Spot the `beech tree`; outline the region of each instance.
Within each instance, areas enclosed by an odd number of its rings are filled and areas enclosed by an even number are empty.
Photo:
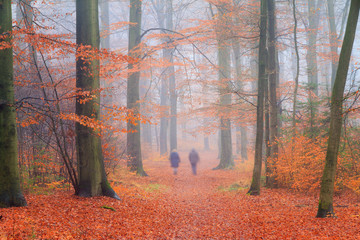
[[[232,42],[232,49],[234,57],[234,62],[236,78],[236,85],[238,89],[240,92],[244,91],[244,84],[241,80],[241,62],[240,43],[239,39],[233,37]],[[248,159],[247,150],[247,133],[246,126],[236,126],[236,154],[240,153],[241,154],[241,158],[243,162]],[[241,16],[237,15],[233,17],[233,21],[237,27],[239,25],[240,17]],[[234,1],[234,4],[239,5],[240,1]],[[237,33],[233,33],[234,35]]]
[[[308,83],[311,90],[318,96],[318,68],[316,48],[319,20],[320,19],[319,14],[319,10],[321,6],[322,0],[308,0],[308,24],[307,28],[308,48],[306,58],[307,63],[307,67]]]
[[[275,4],[275,0],[268,0],[267,6],[268,8],[268,71],[268,85],[269,95],[269,103],[270,137],[269,141],[270,147],[270,156],[274,159],[276,159],[278,154],[278,146],[277,142],[278,134],[278,124],[277,91],[277,87],[276,80],[277,76],[276,59],[276,39],[275,35],[276,29]],[[270,174],[267,177],[267,186],[272,187],[276,186],[276,181],[272,173],[272,169],[276,166],[272,165],[270,167],[268,164],[267,170],[267,174]]]
[[[219,68],[218,72],[219,86],[220,101],[219,102],[220,107],[219,111],[220,115],[220,162],[218,166],[213,169],[222,169],[231,168],[234,166],[234,162],[232,152],[231,125],[231,121],[228,115],[231,103],[230,76],[230,44],[228,38],[227,29],[229,22],[226,15],[227,8],[227,4],[222,4],[216,7],[218,12],[217,16],[216,33],[218,48],[218,64]]]
[[[99,60],[84,50],[95,51],[99,49],[100,41],[99,30],[98,7],[98,0],[90,0],[88,1],[76,0],[76,39],[77,47],[76,70],[76,85],[78,92],[76,99],[76,112],[77,116],[96,121],[100,120],[100,94],[99,90],[100,86],[99,75]],[[77,161],[78,161],[79,187],[76,194],[80,196],[89,197],[102,195],[120,199],[110,186],[105,172],[100,133],[95,129],[77,121],[75,125],[76,139]],[[83,96],[88,91],[91,95],[90,100],[88,96]]]
[[[14,104],[13,66],[13,55],[11,45],[12,24],[11,0],[5,0],[0,2],[0,207],[23,206],[27,205],[26,201],[21,191],[20,185],[18,165],[17,139],[16,126],[16,116]]]
[[[170,150],[177,149],[177,98],[175,73],[175,69],[173,64],[174,60],[173,57],[175,48],[171,46],[167,46],[169,47],[165,51],[165,56],[167,60],[171,65],[167,68],[166,72],[166,76],[169,80],[170,105],[170,129],[169,127],[170,135]],[[166,0],[166,26],[167,30],[173,31],[173,3],[172,5],[173,0]],[[172,41],[167,41],[170,42]]]
[[[168,96],[169,84],[168,77],[165,73],[169,72],[168,67],[165,67],[161,75],[160,98],[160,104],[163,108],[161,115],[160,122],[159,145],[160,154],[163,155],[168,153],[168,128],[169,122],[168,117],[169,113],[168,108],[168,100],[169,102]],[[167,4],[166,0],[157,0],[159,1],[151,0],[156,13],[159,26],[161,29],[165,29],[165,26],[167,17],[166,13],[167,9],[166,8]],[[166,60],[166,56],[171,57],[171,50],[169,53],[169,49],[163,48],[161,53]],[[164,38],[163,41],[165,42],[169,40]],[[172,21],[171,24],[172,26]]]
[[[318,96],[318,87],[319,83],[318,76],[317,46],[318,29],[320,18],[319,12],[323,1],[319,0],[308,0],[308,23],[307,30],[308,44],[308,48],[306,58],[307,66],[308,84],[309,92],[308,99],[309,97],[308,103],[309,101],[310,115],[309,124],[310,124],[308,132],[311,137],[315,137],[318,131],[315,127],[315,123],[317,111],[316,100],[313,95]]]
[[[360,7],[360,0],[352,0],[351,3],[343,43],[340,54],[338,67],[331,98],[330,124],[328,144],[325,162],[325,166],[321,182],[320,196],[317,215],[316,217],[322,218],[330,216],[334,216],[333,202],[334,186],[338,155],[343,119],[343,107],[344,93],[351,55],[352,50],[355,37]]]
[[[335,18],[334,1],[332,0],[327,0],[327,12],[328,16],[329,34],[329,38],[331,53],[331,67],[332,65],[331,72],[331,86],[333,86],[336,74],[337,66],[337,36]]]
[[[135,66],[140,64],[141,55],[140,52],[140,41],[142,2],[139,0],[130,0],[130,18],[129,22],[131,23],[129,27],[129,41],[128,45],[129,55],[131,58],[128,67],[130,71],[128,75],[127,88],[127,108],[133,112],[136,115],[140,113],[140,95],[139,91],[140,71],[138,70],[133,70]],[[128,163],[128,167],[130,167],[130,171],[133,171],[142,176],[146,176],[147,175],[143,169],[141,150],[141,142],[140,133],[141,129],[139,120],[128,120],[127,125],[127,145]],[[136,63],[132,63],[133,60]]]
[[[101,21],[101,25],[100,30],[103,31],[109,30],[110,24],[109,4],[109,0],[100,0],[99,7],[100,5],[101,13],[100,17]],[[106,34],[106,36],[101,39],[100,42],[101,48],[110,49],[110,35]]]
[[[265,71],[266,65],[266,42],[267,20],[267,0],[261,0],[260,13],[260,37],[259,41],[258,66],[258,86],[257,109],[256,132],[255,149],[254,166],[252,180],[250,188],[248,192],[251,195],[260,195],[260,185],[262,162],[262,158],[264,130],[264,93],[266,81],[266,75]]]

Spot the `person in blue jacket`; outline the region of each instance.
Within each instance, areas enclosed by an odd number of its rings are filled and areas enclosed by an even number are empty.
[[[189,159],[192,169],[193,175],[197,175],[197,163],[198,163],[200,159],[198,154],[195,149],[192,149],[190,153],[189,154]]]
[[[179,155],[176,151],[176,149],[173,149],[170,155],[171,168],[172,166],[174,174],[175,175],[177,174],[177,170],[179,166],[180,159]]]

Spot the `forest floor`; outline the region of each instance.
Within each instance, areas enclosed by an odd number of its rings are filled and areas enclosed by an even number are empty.
[[[149,177],[139,177],[120,170],[108,178],[120,180],[111,182],[122,201],[119,201],[105,197],[81,198],[74,196],[71,191],[56,191],[46,194],[26,194],[28,207],[0,209],[0,239],[360,239],[360,200],[353,195],[345,194],[336,197],[335,209],[337,218],[315,219],[318,197],[314,195],[295,193],[282,189],[274,190],[263,188],[260,196],[250,196],[246,194],[251,178],[251,164],[237,162],[235,170],[212,170],[218,162],[214,153],[202,153],[197,176],[192,175],[186,153],[181,153],[181,161],[178,175],[174,176],[167,159],[144,160],[144,165]]]

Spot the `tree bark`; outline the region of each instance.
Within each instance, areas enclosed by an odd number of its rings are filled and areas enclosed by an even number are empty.
[[[101,32],[107,32],[107,34],[103,37],[102,37],[100,42],[101,46],[101,48],[106,49],[110,49],[110,44],[111,36],[109,30],[110,32],[110,23],[109,4],[109,0],[100,0],[100,4],[101,14],[100,18],[101,20]]]
[[[167,72],[167,68],[165,68],[163,74],[161,74],[161,78],[160,99],[160,105],[162,108],[161,112],[159,136],[160,155],[164,155],[168,154],[168,128],[169,122],[168,118],[169,114],[168,103],[168,98],[169,82],[165,73]],[[159,26],[161,28],[165,28],[165,21],[166,17],[165,12],[165,4],[164,0],[158,1],[152,1],[153,5],[156,10]],[[164,48],[162,52],[165,59],[167,54],[166,52],[168,50]]]
[[[265,184],[269,183],[268,182],[269,175],[268,171],[270,170],[269,168],[270,150],[270,123],[269,104],[269,92],[268,85],[269,87],[268,80],[268,56],[266,51],[266,68],[265,72],[266,74],[265,78],[264,91],[264,99],[265,103],[264,108],[264,125],[265,129],[264,137],[265,157],[265,162],[264,160],[265,166],[265,171],[266,179]]]
[[[228,114],[231,103],[231,93],[229,84],[230,78],[230,51],[229,44],[223,31],[223,27],[228,25],[225,24],[227,20],[224,13],[225,9],[218,7],[218,23],[216,31],[218,44],[218,59],[219,73],[218,71],[219,85],[220,101],[219,105],[220,121],[220,162],[218,166],[213,169],[226,169],[234,167],[234,162],[232,154],[231,121]]]
[[[313,1],[315,0],[308,0],[308,19],[309,23],[307,31],[308,41],[307,60],[307,64],[308,82],[310,89],[318,96],[318,78],[317,55],[316,50],[317,34],[319,22],[319,13],[318,15],[321,0]]]
[[[300,61],[299,53],[298,49],[297,36],[297,24],[296,7],[295,0],[292,1],[293,8],[294,28],[293,32],[294,36],[294,45],[296,56],[296,70],[295,77],[294,82],[295,80],[294,95],[293,105],[292,124],[292,141],[294,147],[294,143],[296,134],[296,121],[297,101],[297,97],[298,89]]]
[[[89,91],[93,96],[92,100],[88,100],[84,103],[82,102],[83,98],[79,93],[76,98],[76,112],[77,116],[82,116],[96,121],[100,119],[100,94],[97,90],[100,88],[99,75],[99,60],[95,58],[90,58],[79,49],[83,46],[91,47],[91,51],[99,49],[100,42],[98,12],[98,0],[92,0],[86,1],[76,0],[76,41],[78,46],[76,64],[76,87],[82,91]],[[102,195],[120,199],[110,186],[106,177],[102,152],[101,139],[97,131],[76,121],[75,127],[76,137],[76,145],[78,166],[79,178],[79,186],[77,195],[87,197],[98,196]]]
[[[269,106],[270,134],[269,138],[270,150],[270,157],[274,163],[278,155],[278,146],[277,142],[278,134],[278,126],[277,89],[277,71],[276,64],[277,60],[276,55],[276,38],[275,34],[276,30],[275,2],[274,0],[273,0],[268,0],[268,63],[268,78],[269,100]],[[276,187],[277,183],[275,177],[273,174],[275,168],[275,164],[268,164],[267,179],[266,183],[267,187]]]
[[[171,64],[166,70],[166,75],[169,80],[170,105],[170,126],[169,130],[170,136],[169,135],[170,145],[170,150],[177,149],[177,94],[176,90],[175,71],[173,63],[174,61],[173,56],[175,49],[169,45],[165,52],[166,53],[165,58]],[[166,29],[173,30],[173,11],[172,0],[166,0]],[[167,42],[170,42],[171,38],[170,36]]]
[[[334,1],[332,0],[327,0],[327,11],[328,15],[329,33],[329,38],[331,54],[331,67],[332,65],[331,74],[331,87],[333,87],[335,79],[337,68],[338,61],[337,46],[337,37],[335,21]]]
[[[247,131],[245,126],[241,126],[240,128],[241,140],[241,158],[243,163],[246,160],[248,160],[247,149],[248,140],[247,139]]]
[[[308,48],[306,57],[307,63],[308,86],[309,90],[309,105],[310,111],[309,122],[310,126],[308,132],[311,138],[314,138],[317,134],[318,130],[315,125],[316,119],[317,108],[315,105],[316,100],[313,95],[318,96],[318,74],[317,51],[317,35],[319,23],[320,16],[319,15],[320,7],[322,3],[322,0],[308,0],[308,19],[309,23],[307,31],[308,41]]]
[[[204,149],[205,151],[209,151],[210,149],[209,136],[209,132],[205,130],[203,134],[204,134]],[[203,125],[206,126],[209,124],[209,119],[205,117],[203,120]],[[206,92],[206,89],[203,88],[203,92]]]
[[[258,88],[257,111],[256,138],[255,143],[255,149],[254,166],[252,180],[250,188],[248,192],[251,195],[259,195],[260,193],[261,178],[262,160],[262,151],[264,132],[264,93],[266,81],[266,75],[265,71],[266,65],[266,42],[267,20],[267,4],[266,0],[261,0],[260,13],[260,28],[259,51],[258,58],[259,63],[258,68]]]
[[[334,216],[333,202],[334,186],[336,172],[337,160],[339,148],[341,134],[343,109],[342,108],[344,98],[343,98],[352,50],[355,37],[360,7],[360,0],[352,0],[349,13],[343,44],[341,50],[338,69],[337,71],[332,94],[330,116],[330,124],[328,144],[324,170],[321,182],[320,196],[317,215],[316,217],[322,218],[330,216]]]
[[[127,108],[133,112],[135,118],[137,119],[137,116],[140,112],[140,102],[139,87],[140,73],[139,66],[141,62],[140,36],[141,30],[142,4],[142,0],[130,0],[130,17],[129,22],[131,23],[129,27],[129,36],[128,55],[135,63],[129,61],[128,67],[129,71],[127,83]],[[128,166],[130,170],[142,176],[147,176],[143,168],[141,149],[141,140],[140,133],[141,135],[140,120],[129,120],[127,123],[127,144]],[[137,67],[137,71],[133,69]]]
[[[0,208],[16,206],[26,206],[27,204],[25,199],[21,191],[19,177],[17,144],[16,121],[16,116],[14,104],[13,66],[13,58],[12,47],[8,47],[0,49]],[[0,45],[4,44],[11,44],[12,23],[11,0],[4,0],[0,2],[0,37]]]
[[[242,162],[247,159],[247,137],[246,128],[243,126],[237,126],[236,129],[236,154],[240,153],[241,154]],[[236,85],[240,91],[244,90],[243,89],[243,84],[241,81],[241,65],[240,52],[239,41],[235,40],[233,40],[232,45],[232,49],[234,54],[236,79]],[[235,21],[237,20],[236,18]]]

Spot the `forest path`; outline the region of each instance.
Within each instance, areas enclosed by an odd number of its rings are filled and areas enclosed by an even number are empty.
[[[285,189],[271,189],[261,188],[261,196],[250,196],[245,193],[251,178],[251,159],[244,163],[236,162],[235,170],[211,170],[219,163],[213,152],[200,153],[201,160],[197,176],[192,175],[187,153],[180,153],[181,163],[178,174],[174,176],[168,160],[151,157],[144,160],[144,167],[150,177],[140,177],[130,173],[124,168],[110,176],[115,191],[119,194],[121,201],[106,197],[81,198],[73,195],[73,191],[56,190],[38,194],[25,194],[28,203],[27,207],[0,209],[0,239],[143,239],[258,239],[360,239],[360,209],[359,200],[346,195],[334,198],[336,203],[344,207],[336,207],[337,218],[315,219],[318,197],[314,196],[290,192]],[[236,184],[237,188],[230,188]]]
[[[219,161],[215,152],[199,152],[200,157],[200,161],[197,168],[197,175],[192,175],[191,166],[188,157],[188,153],[184,152],[179,152],[181,160],[177,175],[174,175],[171,167],[169,161],[149,162],[144,161],[144,165],[147,166],[150,182],[156,182],[162,186],[166,186],[166,190],[162,196],[162,209],[170,209],[169,216],[170,220],[173,224],[167,235],[177,239],[191,239],[195,236],[202,238],[214,237],[214,232],[223,233],[215,238],[221,238],[232,239],[237,235],[235,229],[238,224],[236,222],[241,221],[241,218],[235,219],[236,214],[232,213],[233,202],[229,202],[228,194],[225,192],[231,192],[230,187],[236,185],[237,189],[230,195],[235,198],[235,191],[241,189],[244,194],[250,182],[251,176],[250,172],[246,170],[245,165],[235,170],[212,170],[218,165]]]

